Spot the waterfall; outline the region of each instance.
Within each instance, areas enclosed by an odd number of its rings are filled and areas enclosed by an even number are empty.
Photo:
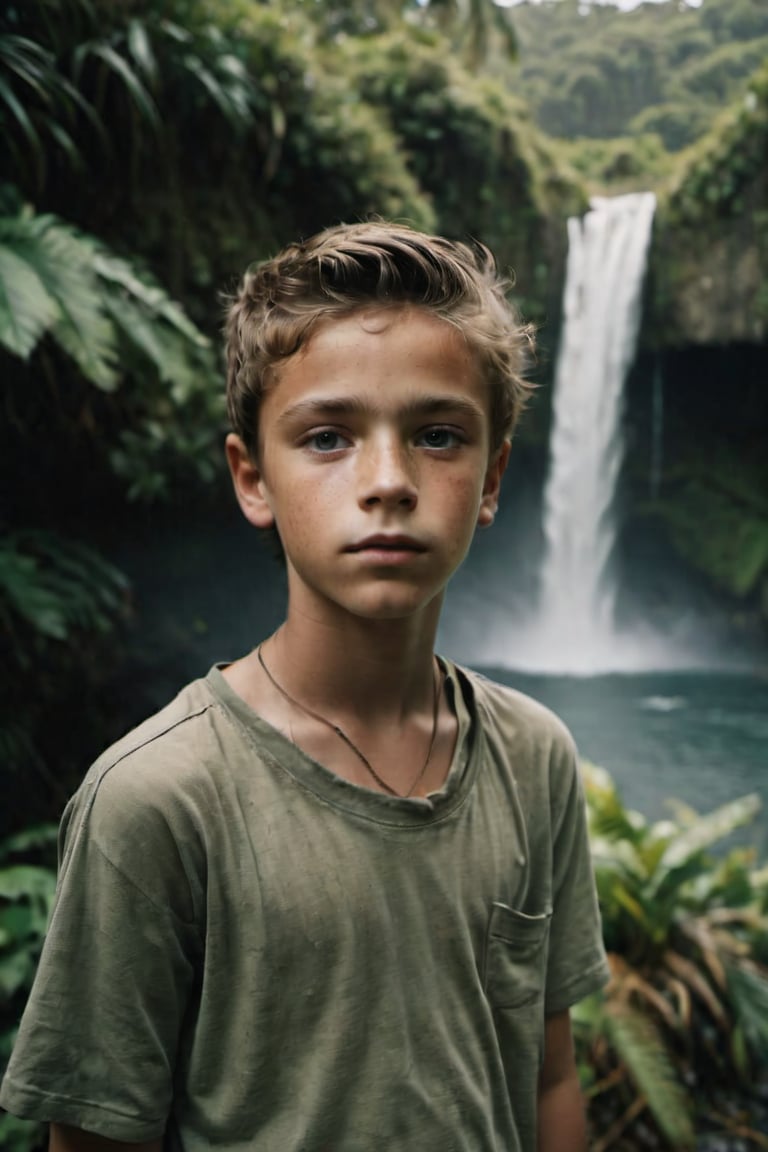
[[[549,472],[544,499],[545,553],[536,628],[537,663],[563,671],[584,672],[604,667],[612,659],[615,586],[609,571],[616,533],[614,512],[615,492],[623,457],[622,400],[625,377],[633,359],[639,323],[643,281],[655,207],[654,194],[644,193],[593,199],[586,217],[568,220],[569,251],[564,296],[564,320],[555,378]]]

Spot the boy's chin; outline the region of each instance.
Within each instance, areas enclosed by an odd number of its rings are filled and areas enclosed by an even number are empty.
[[[426,597],[422,594],[373,597],[358,604],[351,608],[353,615],[372,622],[406,621],[433,611],[439,612],[443,594],[441,590]]]

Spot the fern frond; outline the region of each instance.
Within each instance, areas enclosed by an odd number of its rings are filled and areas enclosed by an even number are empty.
[[[604,1022],[605,1030],[617,1055],[626,1067],[633,1082],[644,1097],[660,1129],[675,1148],[691,1148],[694,1142],[694,1133],[691,1115],[691,1103],[685,1090],[677,1078],[660,1035],[649,1018],[625,1003],[611,1003],[606,1007]]]

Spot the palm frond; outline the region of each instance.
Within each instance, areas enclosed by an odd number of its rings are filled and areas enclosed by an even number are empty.
[[[624,1064],[640,1093],[644,1096],[658,1126],[673,1146],[680,1149],[693,1147],[694,1135],[690,1102],[685,1090],[678,1080],[659,1032],[648,1017],[625,1003],[611,1003],[606,1007],[604,1021],[605,1031],[617,1055]]]
[[[83,113],[90,126],[101,127],[93,110],[63,72],[53,53],[46,47],[26,37],[5,32],[0,34],[0,123],[4,123],[7,142],[19,158],[19,163],[34,170],[39,184],[46,170],[51,139],[74,167],[82,167],[83,159],[71,131],[77,113]],[[20,135],[25,147],[18,147],[14,142],[15,129]]]
[[[74,53],[73,62],[75,75],[78,79],[82,76],[85,66],[92,59],[102,66],[104,77],[113,76],[119,81],[143,121],[154,133],[159,131],[161,122],[157,107],[150,93],[135,70],[120,52],[108,42],[92,40],[79,45]]]
[[[150,83],[154,85],[158,78],[158,67],[156,58],[146,26],[143,22],[137,19],[129,20],[127,31],[127,43],[130,54],[135,63]]]

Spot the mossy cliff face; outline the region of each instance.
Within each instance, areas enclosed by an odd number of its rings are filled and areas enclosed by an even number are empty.
[[[660,198],[651,256],[642,343],[664,385],[666,471],[657,500],[651,509],[675,552],[713,587],[733,599],[734,615],[753,630],[768,624],[768,391],[768,111],[768,63],[752,80],[746,95],[687,156],[671,190]],[[647,403],[652,386],[649,371],[629,407]]]
[[[768,62],[754,77],[742,101],[719,121],[711,132],[690,151],[668,195],[661,195],[651,262],[652,299],[648,334],[656,345],[760,343],[768,339]]]

